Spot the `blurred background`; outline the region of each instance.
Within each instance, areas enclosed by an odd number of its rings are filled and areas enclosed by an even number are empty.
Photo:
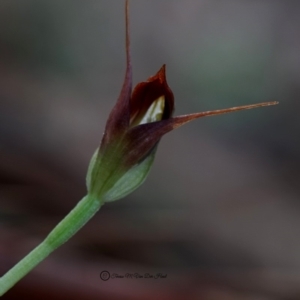
[[[197,120],[165,136],[160,143],[153,168],[145,184],[125,199],[108,204],[72,239],[53,254],[5,295],[3,299],[118,299],[288,300],[300,299],[300,144],[298,138],[300,101],[300,1],[255,0],[146,1],[131,1],[131,28],[134,83],[142,82],[158,71],[162,64],[167,64],[167,80],[175,95],[176,115],[274,100],[281,102],[276,106]],[[85,176],[90,157],[100,142],[107,117],[119,94],[125,70],[124,29],[124,1],[9,0],[0,2],[0,270],[2,275],[40,242],[86,193]],[[103,282],[98,275],[104,270],[121,275],[128,273],[168,274],[166,279],[112,279]]]

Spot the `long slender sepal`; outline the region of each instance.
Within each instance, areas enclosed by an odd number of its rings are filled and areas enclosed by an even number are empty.
[[[271,102],[266,102],[250,105],[246,105],[242,106],[210,111],[195,113],[173,117],[168,119],[146,124],[142,124],[138,126],[131,128],[128,133],[124,153],[126,153],[126,157],[124,157],[123,163],[128,166],[133,165],[133,161],[139,160],[145,156],[148,152],[160,139],[163,135],[193,120],[203,117],[218,115],[223,114],[267,106],[275,105],[279,103],[275,101]]]

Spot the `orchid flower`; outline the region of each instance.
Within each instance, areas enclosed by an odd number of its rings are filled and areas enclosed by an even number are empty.
[[[0,297],[52,252],[73,236],[100,208],[106,202],[110,202],[124,197],[140,186],[146,178],[152,165],[158,143],[163,135],[191,121],[202,117],[222,114],[236,111],[277,104],[277,102],[268,102],[225,109],[195,113],[173,117],[174,105],[174,96],[167,83],[165,65],[153,76],[146,81],[140,83],[132,90],[132,71],[130,50],[128,6],[128,0],[126,0],[126,70],[124,83],[119,97],[109,116],[102,141],[92,158],[87,172],[87,194],[77,205],[50,233],[41,244],[34,249],[17,264],[0,278]]]
[[[87,179],[88,192],[94,197],[104,202],[109,202],[122,198],[137,188],[146,178],[153,162],[158,143],[161,137],[168,132],[198,118],[228,113],[232,112],[277,104],[277,102],[267,102],[230,108],[226,109],[202,112],[173,117],[174,105],[174,97],[166,79],[166,68],[164,64],[155,76],[150,77],[147,81],[139,83],[132,92],[132,71],[130,49],[128,5],[128,1],[126,1],[126,60],[127,64],[124,83],[118,100],[111,112],[107,122],[104,135],[99,149],[95,153],[90,166]]]

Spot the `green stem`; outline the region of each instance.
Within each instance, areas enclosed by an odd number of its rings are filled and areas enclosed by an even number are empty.
[[[73,236],[81,227],[85,225],[101,207],[101,202],[88,195],[83,198],[69,214],[53,229],[43,242],[34,249],[25,257],[4,275],[0,279],[0,297],[5,293],[21,279],[57,248],[60,246]]]

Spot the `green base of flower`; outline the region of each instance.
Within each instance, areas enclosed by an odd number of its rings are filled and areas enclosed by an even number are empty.
[[[7,291],[42,261],[52,252],[73,236],[80,228],[86,224],[88,220],[92,218],[95,213],[101,208],[101,202],[87,195],[75,207],[52,231],[40,245],[39,245],[4,275],[0,279],[0,296],[4,295]]]

